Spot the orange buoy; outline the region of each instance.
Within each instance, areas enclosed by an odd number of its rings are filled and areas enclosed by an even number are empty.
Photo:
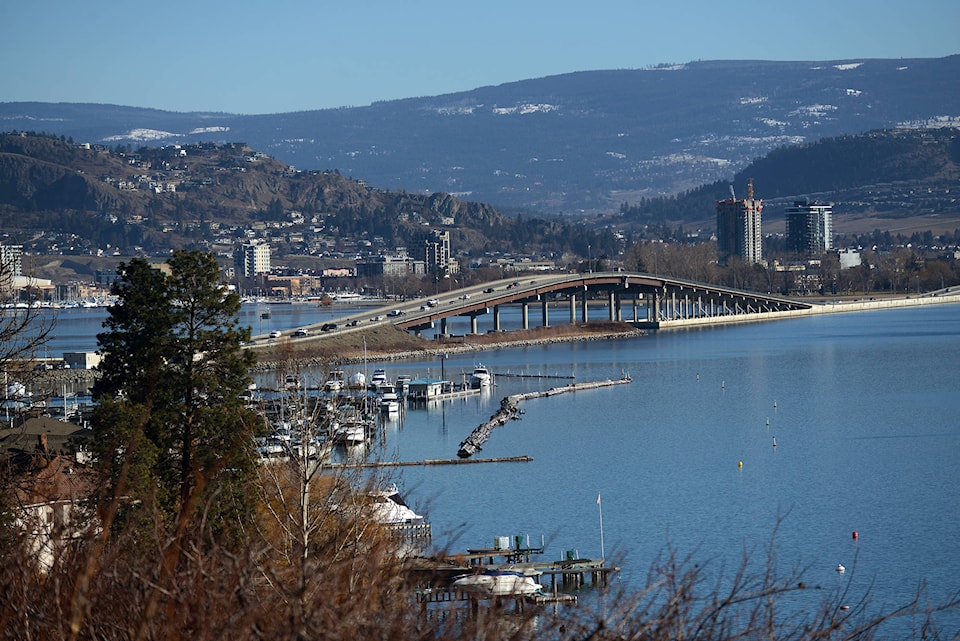
[[[857,540],[858,538],[858,533],[857,531],[853,531],[852,534],[852,539]]]

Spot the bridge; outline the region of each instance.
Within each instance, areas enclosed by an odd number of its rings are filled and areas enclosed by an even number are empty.
[[[836,301],[806,302],[783,297],[644,273],[600,272],[579,274],[548,274],[495,281],[438,294],[432,298],[421,298],[395,303],[337,319],[334,328],[320,323],[307,327],[308,335],[301,337],[292,329],[281,334],[295,341],[322,339],[326,335],[357,331],[383,325],[392,325],[418,334],[432,329],[437,335],[447,335],[447,318],[469,317],[471,334],[478,333],[478,318],[491,314],[494,331],[531,328],[531,309],[539,313],[539,326],[548,326],[559,321],[572,323],[605,320],[627,322],[641,329],[658,330],[770,320],[815,314],[859,311],[931,304],[960,303],[960,288],[948,288],[922,295],[887,299],[863,299],[847,302]],[[508,305],[521,307],[521,328],[503,328],[500,321],[501,308]],[[265,336],[256,336],[249,347],[268,347],[273,341]]]
[[[500,308],[505,305],[519,305],[521,309],[522,329],[529,329],[531,307],[539,312],[539,325],[549,326],[558,306],[567,308],[564,318],[571,323],[601,320],[628,322],[640,328],[655,329],[681,321],[688,325],[706,319],[746,320],[747,316],[811,309],[812,304],[783,297],[642,273],[613,272],[534,276],[516,280],[506,279],[455,291],[427,301],[398,307],[390,320],[398,327],[415,332],[431,329],[446,334],[446,320],[453,316],[470,317],[471,333],[477,333],[477,318],[492,313],[494,331],[501,331]],[[598,302],[606,309],[602,316],[596,315]]]

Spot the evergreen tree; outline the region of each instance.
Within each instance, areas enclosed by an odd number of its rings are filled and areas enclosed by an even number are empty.
[[[249,339],[249,331],[236,327],[239,298],[219,285],[219,269],[214,256],[196,251],[177,251],[169,262],[169,276],[138,258],[120,266],[121,278],[112,290],[118,299],[104,324],[107,331],[98,335],[102,357],[100,378],[93,391],[99,404],[93,420],[100,464],[109,475],[115,490],[182,522],[190,519],[201,505],[217,526],[218,520],[240,516],[245,509],[243,498],[245,484],[253,479],[252,435],[258,422],[239,397],[248,384],[253,355],[241,349],[241,342]]]

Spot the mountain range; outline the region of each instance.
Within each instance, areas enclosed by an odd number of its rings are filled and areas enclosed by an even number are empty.
[[[444,192],[465,200],[488,203],[505,212],[526,211],[545,215],[614,212],[622,205],[664,195],[670,196],[731,177],[774,149],[886,128],[960,127],[960,54],[938,59],[874,59],[818,62],[702,61],[642,69],[581,72],[492,86],[453,94],[374,103],[370,106],[276,114],[177,113],[111,105],[60,103],[0,103],[0,129],[40,131],[100,145],[127,146],[240,142],[301,170],[333,170],[381,189],[421,194]]]

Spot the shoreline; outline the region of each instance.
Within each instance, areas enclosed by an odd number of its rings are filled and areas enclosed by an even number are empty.
[[[375,349],[364,355],[351,355],[328,358],[316,355],[304,357],[291,356],[292,360],[311,366],[350,365],[366,362],[394,362],[436,359],[445,354],[462,354],[563,343],[636,338],[649,335],[650,331],[632,328],[628,330],[593,332],[589,331],[536,338],[517,338],[474,343],[436,344],[432,343],[421,348],[392,351]],[[257,362],[254,367],[254,371],[270,371],[279,368],[282,361],[274,359],[264,359]]]

